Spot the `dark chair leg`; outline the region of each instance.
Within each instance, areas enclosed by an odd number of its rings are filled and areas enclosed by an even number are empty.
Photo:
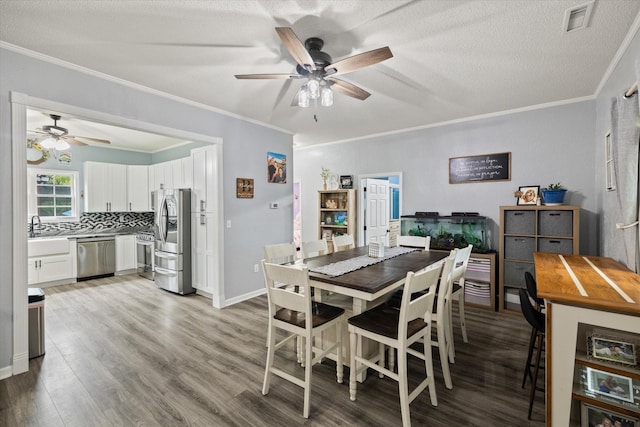
[[[522,381],[522,388],[525,388],[527,376],[528,376],[530,380],[533,380],[532,376],[531,367],[531,363],[535,344],[536,334],[536,329],[532,327],[528,350],[528,354]]]
[[[532,410],[535,393],[538,388],[537,386],[537,382],[540,365],[541,356],[544,337],[544,335],[538,332],[536,337],[537,349],[536,355],[535,366],[532,383],[530,394],[530,399],[528,413],[528,419],[531,420]]]

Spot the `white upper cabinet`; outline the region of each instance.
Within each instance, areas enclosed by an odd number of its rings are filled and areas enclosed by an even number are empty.
[[[149,196],[150,192],[149,188],[149,167],[145,165],[127,165],[127,211],[142,212],[149,211]]]
[[[183,180],[183,184],[182,188],[193,188],[193,161],[191,156],[180,159],[182,163]]]
[[[127,200],[126,181],[127,172],[126,165],[95,162],[88,161],[84,163],[84,190],[85,212],[122,212],[127,211]]]
[[[215,147],[204,147],[191,150],[191,158],[193,162],[192,212],[213,212],[215,204],[215,192],[217,185],[217,156]]]

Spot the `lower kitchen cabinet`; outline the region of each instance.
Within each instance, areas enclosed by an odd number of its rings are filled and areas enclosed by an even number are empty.
[[[118,235],[116,238],[116,273],[125,272],[136,269],[137,268],[136,237],[135,235]]]
[[[67,239],[44,239],[40,240],[30,240],[28,243],[28,285],[32,285],[52,282],[52,284],[70,283],[74,281],[76,276],[76,243]]]

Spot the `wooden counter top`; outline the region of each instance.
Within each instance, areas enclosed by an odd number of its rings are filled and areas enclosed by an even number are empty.
[[[552,253],[534,252],[538,296],[554,302],[639,316],[640,312],[640,276],[632,271],[622,264],[610,258],[603,257],[576,255],[561,255]]]

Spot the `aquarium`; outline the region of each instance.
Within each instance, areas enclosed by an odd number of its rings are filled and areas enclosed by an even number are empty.
[[[466,247],[470,244],[474,245],[473,252],[485,253],[490,251],[487,242],[486,217],[473,213],[467,212],[461,213],[455,212],[448,216],[442,216],[435,212],[416,212],[416,214],[401,216],[401,235],[431,236],[430,248],[447,250]]]

